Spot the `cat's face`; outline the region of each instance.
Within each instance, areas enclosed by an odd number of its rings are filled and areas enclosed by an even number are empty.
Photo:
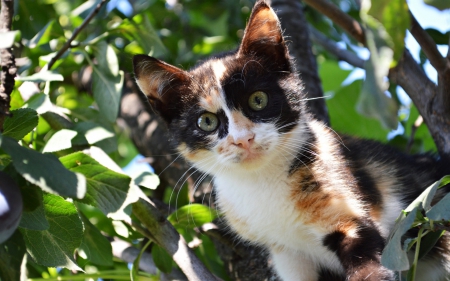
[[[278,19],[272,9],[263,2],[257,2],[254,8],[242,42],[238,50],[220,57],[210,59],[188,72],[182,70],[158,60],[144,55],[135,56],[134,61],[135,73],[139,87],[148,97],[153,107],[166,120],[175,145],[184,157],[206,172],[212,173],[221,169],[256,169],[265,164],[280,152],[278,147],[290,137],[290,131],[298,125],[302,109],[301,92],[301,83],[293,69],[281,31]]]

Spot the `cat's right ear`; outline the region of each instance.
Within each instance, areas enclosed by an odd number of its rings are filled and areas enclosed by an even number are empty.
[[[175,112],[176,106],[180,100],[181,88],[186,87],[190,79],[189,78],[188,73],[183,70],[152,57],[145,55],[136,55],[133,59],[134,72],[137,84],[141,90],[147,97],[153,108],[168,122],[170,122]]]

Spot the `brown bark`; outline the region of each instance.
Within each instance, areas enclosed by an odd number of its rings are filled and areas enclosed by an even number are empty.
[[[1,70],[0,75],[0,131],[3,131],[3,124],[6,117],[10,115],[9,109],[10,107],[10,96],[13,90],[14,86],[14,78],[17,72],[17,69],[15,65],[15,60],[11,47],[6,49],[0,49]],[[12,19],[14,12],[14,0],[1,0],[0,25],[0,32],[7,32],[11,30]]]

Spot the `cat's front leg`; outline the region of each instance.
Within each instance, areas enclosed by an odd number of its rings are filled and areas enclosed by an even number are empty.
[[[299,252],[289,249],[271,249],[271,255],[274,265],[274,267],[279,277],[284,281],[317,281],[319,276],[318,271],[316,266],[312,260],[306,257]]]
[[[371,224],[365,224],[361,223],[356,235],[346,235],[345,233],[338,231],[328,234],[323,241],[324,246],[335,253],[340,261],[347,277],[346,280],[351,281],[391,281],[395,280],[394,273],[381,265],[381,255],[385,242],[378,230]]]

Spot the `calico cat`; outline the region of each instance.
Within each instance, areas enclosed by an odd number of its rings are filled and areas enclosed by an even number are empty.
[[[450,172],[440,161],[426,155],[412,156],[402,154],[391,148],[376,142],[338,135],[307,112],[302,83],[290,58],[276,14],[265,1],[258,1],[254,7],[238,51],[211,58],[188,72],[154,58],[143,55],[134,56],[134,70],[137,83],[154,108],[167,123],[173,143],[181,154],[198,169],[213,176],[218,205],[232,229],[243,239],[262,245],[269,250],[277,273],[284,280],[296,281],[339,280],[395,280],[395,273],[381,266],[380,257],[388,235],[401,211],[429,185]],[[450,252],[446,244],[449,239],[445,235],[435,248],[419,263],[416,280],[450,280]]]

